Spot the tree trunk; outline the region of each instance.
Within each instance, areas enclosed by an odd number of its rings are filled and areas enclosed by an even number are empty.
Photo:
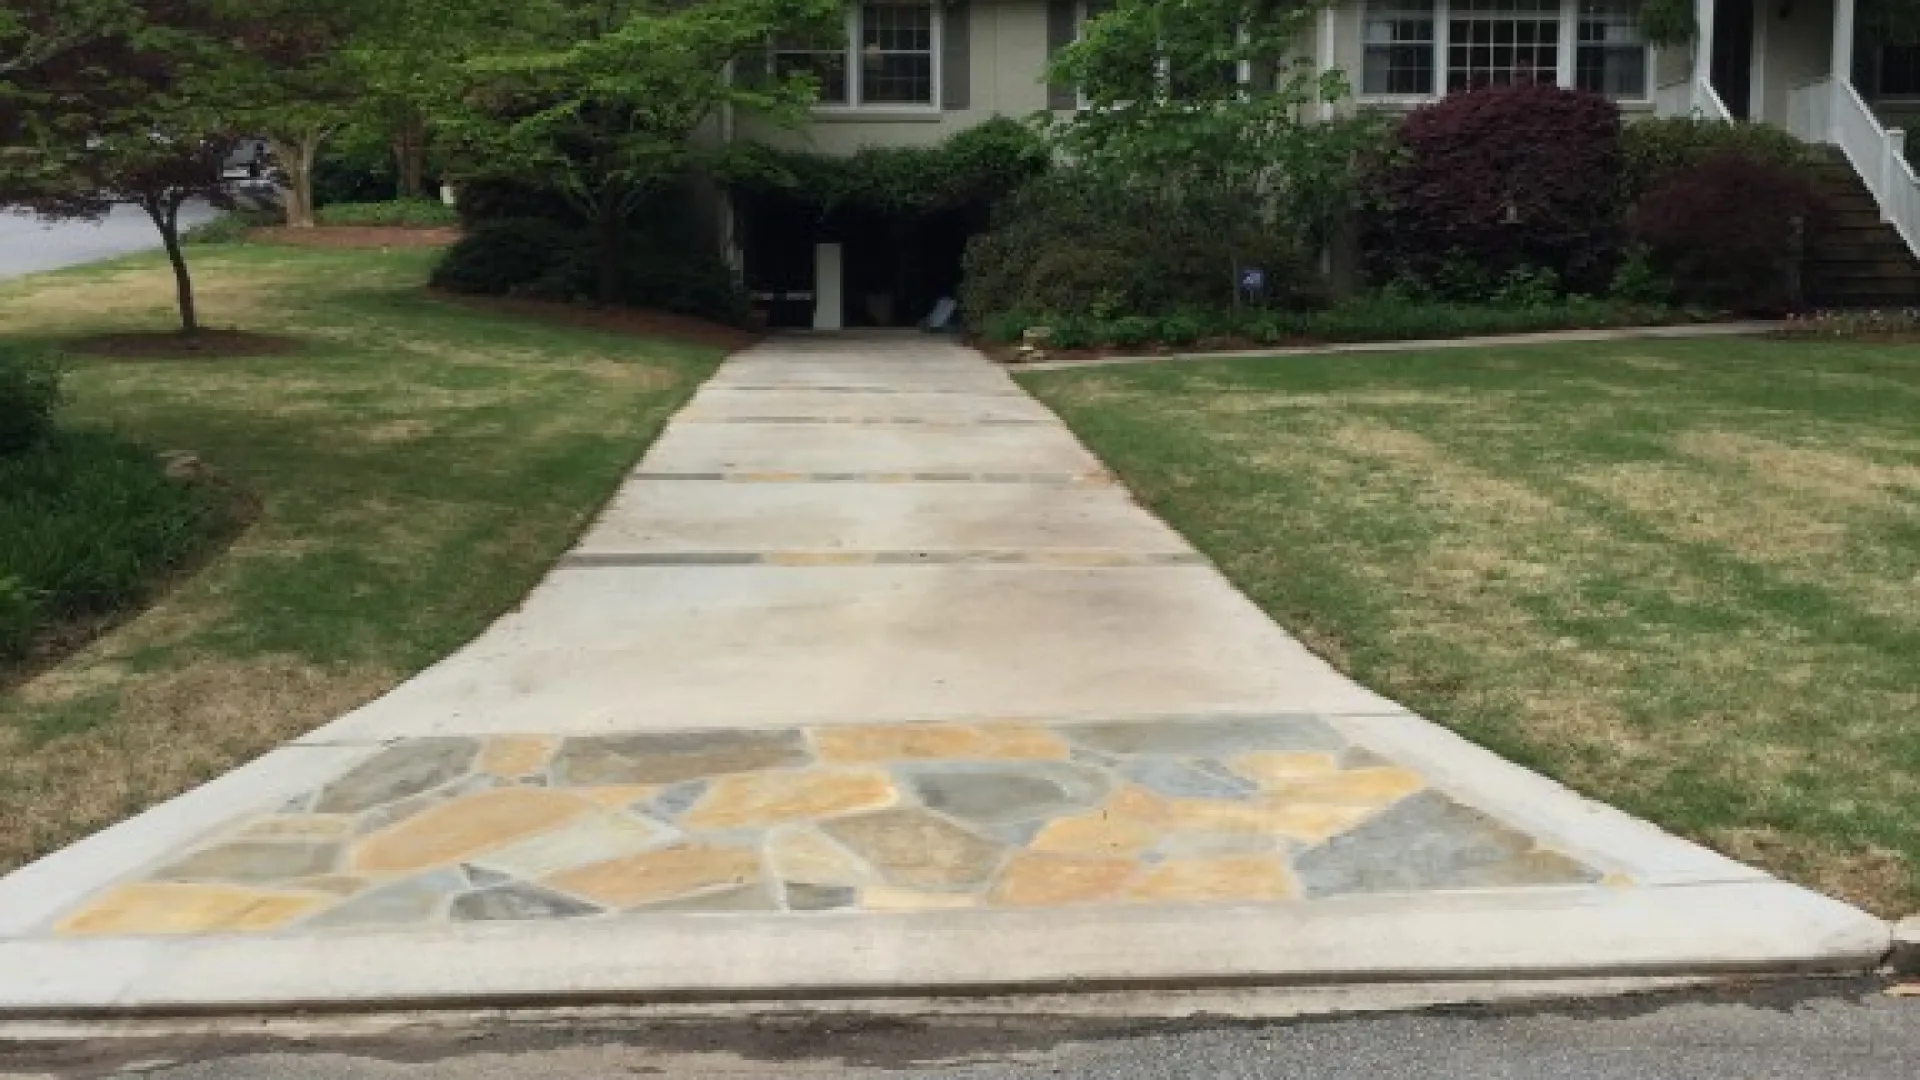
[[[175,277],[177,303],[182,333],[191,335],[199,330],[193,287],[178,231],[178,214],[182,199],[174,197],[163,200],[144,200],[143,205],[159,231]]]
[[[424,184],[427,134],[425,120],[416,112],[410,112],[400,122],[393,135],[391,145],[395,160],[400,198],[405,199],[421,198]]]
[[[309,131],[301,134],[296,141],[274,140],[272,144],[274,153],[287,180],[284,198],[287,226],[298,228],[311,228],[315,226],[313,188],[313,173],[319,147],[323,137],[323,132]]]
[[[620,296],[620,257],[622,252],[625,222],[620,200],[608,198],[602,211],[597,215],[596,236],[598,263],[596,296],[599,304],[606,307],[617,306]]]

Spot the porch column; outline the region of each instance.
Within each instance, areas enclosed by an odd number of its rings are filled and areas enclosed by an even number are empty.
[[[1711,85],[1715,14],[1716,0],[1695,0],[1697,30],[1694,47],[1691,94],[1692,109],[1696,115],[1705,115],[1709,109],[1705,88]]]
[[[1321,10],[1317,32],[1316,53],[1318,71],[1323,76],[1336,66],[1336,12],[1331,4]],[[1335,114],[1335,103],[1323,100],[1319,106],[1320,120],[1331,121]]]
[[[1850,83],[1853,76],[1853,55],[1855,36],[1855,0],[1834,0],[1834,22],[1831,61],[1831,74],[1837,80],[1843,80]]]

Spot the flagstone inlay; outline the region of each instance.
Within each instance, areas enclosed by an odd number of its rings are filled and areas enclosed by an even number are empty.
[[[797,915],[1107,904],[1265,904],[1367,893],[1625,883],[1431,787],[1420,773],[1349,741],[1324,719],[1306,716],[1206,717],[1048,724],[1025,720],[558,736],[417,739],[379,748],[332,780],[243,815],[183,850],[160,855],[142,878],[111,885],[57,922],[55,932],[71,936],[347,932],[462,922],[781,912]]]

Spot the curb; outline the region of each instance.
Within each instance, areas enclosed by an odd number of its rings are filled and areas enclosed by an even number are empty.
[[[1915,914],[1893,924],[1892,933],[1892,950],[1888,958],[1890,966],[1896,974],[1909,976],[1920,975],[1920,914]]]

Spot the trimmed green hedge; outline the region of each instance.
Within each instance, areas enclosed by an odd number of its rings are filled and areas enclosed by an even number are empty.
[[[989,317],[974,329],[983,341],[1000,345],[1020,340],[1029,328],[1046,327],[1049,348],[1122,350],[1190,347],[1194,345],[1248,346],[1457,338],[1488,335],[1692,322],[1692,314],[1659,304],[1634,304],[1573,297],[1550,304],[1518,307],[1448,303],[1410,303],[1400,298],[1378,297],[1348,302],[1318,311],[1251,311],[1238,316],[1183,313],[1158,318],[1135,316],[1108,321],[1013,314]]]
[[[459,224],[459,216],[455,209],[438,200],[426,199],[411,199],[356,203],[338,203],[319,207],[316,211],[317,224],[328,226],[380,227],[451,227]]]

